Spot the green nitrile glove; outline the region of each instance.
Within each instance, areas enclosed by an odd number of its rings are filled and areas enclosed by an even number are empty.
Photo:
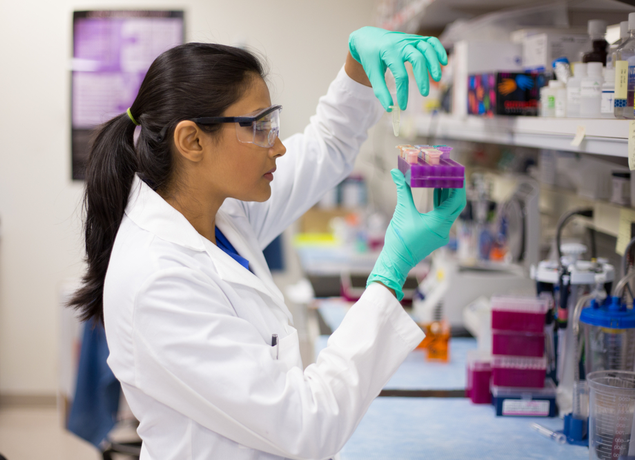
[[[466,202],[465,189],[434,189],[434,209],[427,213],[419,213],[415,207],[410,186],[406,182],[402,173],[397,168],[391,171],[392,178],[397,187],[397,205],[394,213],[385,235],[384,246],[372,271],[367,281],[367,286],[372,282],[378,281],[396,292],[397,298],[401,301],[403,297],[402,287],[410,270],[434,250],[448,244],[450,228],[465,206]]]
[[[399,107],[403,110],[407,109],[408,95],[408,75],[404,64],[407,60],[412,64],[414,75],[420,92],[423,96],[427,96],[429,92],[428,71],[435,82],[441,79],[441,71],[440,64],[447,65],[447,53],[437,38],[388,31],[383,29],[372,27],[364,27],[350,34],[349,41],[349,50],[353,58],[362,65],[378,98],[385,110],[389,111],[389,106],[393,105],[393,101],[384,79],[386,68],[390,69],[395,79]]]

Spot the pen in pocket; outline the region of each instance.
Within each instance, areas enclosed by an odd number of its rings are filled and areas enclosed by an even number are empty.
[[[277,334],[273,334],[272,337],[272,347],[276,347],[276,358],[277,360],[279,355],[278,340],[278,336]]]

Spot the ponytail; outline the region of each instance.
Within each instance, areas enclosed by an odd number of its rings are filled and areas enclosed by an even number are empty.
[[[114,118],[103,125],[98,132],[90,151],[86,171],[86,182],[84,198],[85,218],[84,230],[85,234],[86,257],[88,269],[82,280],[82,286],[70,300],[69,306],[79,309],[81,320],[93,319],[103,322],[103,292],[104,282],[110,256],[116,235],[124,214],[137,165],[133,142],[134,130],[135,126],[127,114],[123,114]]]
[[[103,320],[103,288],[112,248],[125,211],[135,173],[156,191],[161,192],[169,188],[174,178],[172,148],[173,131],[179,121],[205,116],[209,117],[222,116],[226,109],[240,99],[255,77],[264,78],[265,73],[258,59],[247,50],[217,44],[189,43],[168,50],[155,59],[144,78],[136,98],[128,112],[114,118],[101,127],[90,150],[87,167],[84,199],[85,215],[85,241],[88,269],[82,285],[69,302],[69,306],[79,310],[82,320]],[[220,125],[199,126],[212,136],[220,129]],[[139,137],[135,147],[134,140],[135,125],[140,126]]]

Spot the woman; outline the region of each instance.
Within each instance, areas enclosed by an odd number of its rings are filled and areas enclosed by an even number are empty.
[[[272,105],[259,61],[244,50],[218,45],[189,43],[167,51],[153,62],[130,110],[103,125],[91,149],[86,180],[86,242],[88,273],[72,304],[82,310],[84,318],[104,320],[110,355],[108,360],[139,423],[138,431],[143,441],[141,459],[218,459],[331,458],[341,449],[378,393],[408,353],[422,340],[423,334],[400,306],[401,287],[409,270],[431,251],[447,242],[449,229],[465,202],[464,190],[452,191],[433,212],[418,214],[402,174],[392,171],[398,190],[398,204],[381,254],[362,298],[355,304],[314,365],[303,371],[293,319],[267,268],[262,249],[349,173],[369,127],[378,121],[382,112],[369,82],[385,106],[392,103],[382,76],[387,64],[397,76],[407,59],[420,75],[420,88],[426,92],[428,66],[434,79],[440,77],[439,59],[445,63],[446,56],[438,41],[366,27],[352,34],[346,64],[321,100],[307,129],[282,143],[278,138],[280,107]],[[405,109],[407,83],[398,85],[400,104]],[[135,125],[141,126],[138,142],[133,146]]]

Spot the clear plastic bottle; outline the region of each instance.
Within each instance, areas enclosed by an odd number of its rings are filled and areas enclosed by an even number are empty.
[[[580,86],[580,116],[586,118],[599,118],[601,114],[601,99],[603,80],[603,66],[601,62],[589,62],[587,65],[587,76],[582,79]]]
[[[620,24],[620,37],[617,41],[610,45],[607,57],[607,61],[606,66],[608,70],[614,67],[613,61],[616,50],[624,43],[628,40],[629,36],[629,32],[628,21],[621,21]]]
[[[559,88],[564,88],[563,83],[557,80],[550,80],[547,87],[541,88],[540,96],[541,98],[540,102],[541,104],[541,116],[546,117],[556,117],[556,102],[557,92]]]
[[[606,65],[608,50],[608,43],[605,38],[607,27],[606,21],[602,20],[590,20],[588,23],[588,32],[592,42],[593,49],[583,54],[582,59],[583,63],[599,62],[603,65]]]
[[[604,68],[604,82],[602,86],[601,103],[601,118],[615,118],[614,111],[614,103],[615,81],[615,68]]]
[[[573,64],[573,77],[570,78],[567,83],[567,100],[566,104],[568,117],[580,117],[580,86],[582,79],[587,76],[587,64],[579,62]]]
[[[635,13],[630,13],[628,22],[629,34],[629,38],[623,42],[616,50],[613,55],[613,60],[615,71],[615,93],[614,112],[616,118],[635,118],[634,108],[633,106],[635,90]]]

